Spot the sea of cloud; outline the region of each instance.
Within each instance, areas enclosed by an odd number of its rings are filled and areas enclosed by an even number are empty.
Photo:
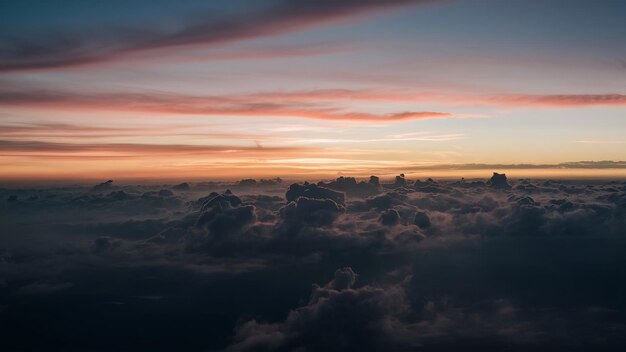
[[[375,177],[362,181],[342,177],[332,182],[292,183],[278,179],[229,183],[208,182],[172,185],[120,185],[110,180],[92,187],[70,186],[0,189],[0,325],[6,350],[176,350],[289,351],[378,350],[393,351],[610,350],[626,347],[626,196],[626,181],[509,179],[496,173],[486,180],[408,180],[402,175],[387,184]]]

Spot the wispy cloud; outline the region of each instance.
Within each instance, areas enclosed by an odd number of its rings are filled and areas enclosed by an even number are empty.
[[[382,138],[355,139],[343,138],[342,139],[336,138],[326,138],[302,139],[296,140],[298,144],[306,143],[315,144],[340,144],[365,143],[388,142],[403,142],[412,141],[435,142],[443,142],[457,140],[464,138],[465,134],[442,134],[427,132],[419,132],[417,133],[409,133],[397,135],[392,135]]]
[[[174,94],[138,94],[134,93],[94,94],[84,94],[54,91],[12,91],[8,92],[0,92],[0,106],[51,107],[66,109],[84,109],[118,111],[137,111],[155,113],[199,115],[214,115],[264,117],[287,117],[342,121],[396,121],[441,118],[468,117],[464,115],[455,115],[446,112],[426,111],[407,111],[379,114],[360,112],[351,112],[344,108],[307,102],[303,103],[296,102],[278,103],[271,99],[263,100],[249,96],[194,96]]]
[[[559,107],[569,107],[592,106],[596,105],[601,106],[605,105],[622,106],[626,106],[626,95],[620,94],[580,94],[568,95],[563,94],[559,95],[502,95],[489,97],[485,97],[484,103],[492,102],[496,104],[500,104],[508,106],[536,106]]]
[[[408,166],[407,169],[412,170],[490,170],[517,169],[626,169],[626,161],[616,161],[606,160],[604,161],[587,161],[569,162],[550,164],[534,164],[530,163],[512,164],[484,164],[480,163],[468,164],[461,163],[455,164],[439,164]]]
[[[173,29],[141,28],[137,29],[121,28],[109,28],[105,31],[95,33],[91,31],[88,35],[79,32],[69,33],[53,31],[37,38],[7,37],[3,39],[0,61],[0,71],[8,71],[53,68],[101,62],[114,59],[133,52],[198,44],[217,44],[278,34],[364,14],[375,10],[425,2],[418,0],[388,0],[296,1],[282,0],[260,8],[248,8],[233,14],[216,16],[212,13],[207,14],[194,21],[188,22]]]
[[[134,154],[148,154],[171,155],[214,154],[216,153],[253,152],[253,154],[264,153],[270,154],[272,153],[296,151],[306,151],[306,148],[294,147],[263,147],[258,145],[250,146],[241,146],[176,144],[147,144],[125,143],[58,143],[50,142],[28,141],[0,140],[0,155],[31,154],[62,153],[83,153],[88,152]]]
[[[593,106],[626,106],[626,95],[618,94],[559,95],[505,94],[479,95],[452,93],[410,92],[333,89],[327,90],[284,92],[269,92],[252,94],[215,96],[201,96],[161,93],[95,93],[91,94],[45,90],[8,90],[0,91],[0,106],[113,111],[212,116],[277,117],[303,118],[333,121],[349,121],[386,122],[427,119],[476,117],[476,114],[456,114],[438,111],[408,111],[377,113],[350,111],[348,101],[368,101],[446,104],[452,106],[482,105],[500,107],[516,107],[520,108],[539,107],[566,108]]]
[[[248,95],[249,98],[264,99],[278,99],[284,101],[337,101],[341,100],[398,102],[421,102],[442,103],[452,105],[482,105],[516,107],[574,107],[602,105],[626,106],[626,95],[613,93],[601,94],[510,94],[506,93],[486,94],[473,94],[469,93],[420,91],[414,92],[405,90],[401,91],[368,89],[364,90],[340,89],[324,89],[320,90],[282,92],[266,92]]]
[[[616,144],[626,144],[626,141],[620,140],[579,140],[575,142],[577,143],[588,144],[609,144],[607,145]]]
[[[139,125],[124,125],[119,127],[69,124],[65,123],[43,123],[14,123],[0,124],[0,137],[15,140],[25,139],[30,140],[73,138],[79,139],[122,138],[180,137],[191,137],[195,139],[213,139],[275,141],[285,141],[289,138],[265,133],[243,133],[220,131],[221,125],[205,123],[189,124]]]

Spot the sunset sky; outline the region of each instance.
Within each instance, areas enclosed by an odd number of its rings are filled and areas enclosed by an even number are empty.
[[[253,352],[257,351],[582,352],[626,352],[626,0],[0,0],[0,351],[126,352],[195,351]]]
[[[626,1],[507,1],[491,0],[469,1],[275,1],[78,1],[0,2],[0,179],[167,178],[205,179],[251,177],[391,174],[474,164],[529,164],[550,165],[593,160],[599,164],[579,164],[573,172],[583,174],[591,167],[607,167],[606,161],[626,161]],[[614,172],[624,174],[623,162]]]

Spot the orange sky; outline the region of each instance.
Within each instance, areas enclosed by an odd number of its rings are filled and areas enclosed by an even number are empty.
[[[515,4],[517,21],[506,21],[512,8],[488,1],[473,6],[453,1],[401,1],[323,6],[285,18],[278,9],[230,4],[221,7],[199,3],[168,7],[158,4],[139,21],[114,9],[95,12],[88,6],[77,5],[70,10],[49,6],[45,16],[36,16],[20,6],[6,6],[0,28],[6,35],[0,56],[0,180],[103,179],[232,179],[248,177],[316,177],[387,175],[418,170],[442,176],[481,175],[468,170],[442,171],[468,164],[498,164],[500,170],[514,164],[545,165],[528,169],[524,175],[596,176],[623,177],[624,164],[601,162],[626,160],[626,78],[623,61],[625,24],[611,5],[538,12],[532,4]],[[582,161],[600,162],[566,171],[556,170],[554,165]],[[131,24],[144,30],[145,36],[124,35]],[[207,18],[188,16],[208,10],[216,16]]]

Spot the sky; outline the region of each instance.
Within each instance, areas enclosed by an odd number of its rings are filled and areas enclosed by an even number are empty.
[[[362,176],[455,169],[454,174],[469,174],[470,165],[498,166],[528,164],[557,168],[564,175],[623,175],[626,156],[626,20],[626,3],[618,1],[461,1],[373,1],[246,1],[0,1],[0,180],[135,178],[152,179],[224,179],[248,177],[326,177],[340,174]]]
[[[626,0],[31,0],[0,0],[0,332],[0,351],[474,351],[626,351]]]

